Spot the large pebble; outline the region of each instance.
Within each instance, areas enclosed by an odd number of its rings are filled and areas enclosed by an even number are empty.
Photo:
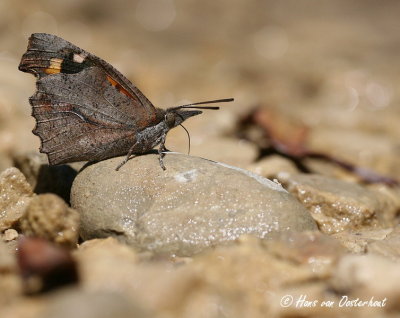
[[[332,178],[319,175],[303,174],[290,176],[287,180],[279,179],[283,182],[286,183],[288,190],[294,195],[307,207],[318,224],[321,231],[328,234],[336,233],[346,230],[356,230],[365,227],[373,228],[377,226],[382,227],[389,227],[394,225],[396,212],[399,206],[388,196],[353,183],[347,182]]]
[[[112,236],[137,247],[162,253],[175,253],[179,255],[192,255],[207,247],[234,240],[243,234],[251,234],[263,238],[268,237],[276,232],[314,230],[317,226],[304,207],[278,184],[244,170],[203,159],[180,154],[168,153],[165,158],[166,172],[159,167],[158,155],[153,154],[132,158],[118,173],[115,169],[122,159],[116,158],[100,162],[86,167],[75,179],[71,193],[71,205],[81,213],[81,236],[85,239]]]

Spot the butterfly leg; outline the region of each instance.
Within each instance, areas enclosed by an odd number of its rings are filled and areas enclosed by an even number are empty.
[[[165,148],[166,134],[163,134],[162,138],[161,139],[160,146],[158,150],[159,158],[159,163],[162,169],[165,170],[166,170],[166,168],[163,161],[163,157],[165,156],[165,151],[168,151],[166,147]]]
[[[129,150],[127,155],[123,161],[117,166],[115,170],[117,171],[125,164],[126,164],[129,159],[131,159],[132,154],[134,150],[137,145],[137,141]],[[134,156],[132,158],[136,156],[134,154]]]

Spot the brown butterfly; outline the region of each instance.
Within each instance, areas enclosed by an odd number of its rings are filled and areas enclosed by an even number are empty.
[[[217,107],[196,105],[234,101],[233,98],[207,101],[173,107],[166,110],[154,107],[138,88],[107,62],[61,38],[51,34],[35,33],[29,39],[27,51],[22,57],[18,70],[34,74],[37,78],[37,91],[29,100],[32,107],[32,115],[37,121],[33,133],[41,138],[40,152],[47,153],[50,165],[54,165],[78,161],[98,161],[126,154],[125,160],[115,169],[118,170],[132,155],[145,153],[159,145],[159,156],[160,166],[165,170],[163,160],[166,136],[169,130],[179,125],[188,118],[202,113],[201,111],[188,109],[220,109]]]

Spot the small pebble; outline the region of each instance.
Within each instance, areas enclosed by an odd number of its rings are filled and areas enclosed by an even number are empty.
[[[17,237],[18,239],[18,232],[14,229],[9,229],[4,232],[4,240],[7,241],[11,241],[16,239]]]
[[[53,194],[43,194],[37,196],[32,199],[19,223],[22,231],[26,236],[38,237],[46,239],[57,244],[73,248],[76,246],[78,240],[79,220],[79,216],[78,212],[71,208],[59,197]]]
[[[16,168],[11,168],[4,170],[0,175],[0,225],[0,233],[14,226],[24,213],[27,206],[34,195],[31,187],[22,173]]]

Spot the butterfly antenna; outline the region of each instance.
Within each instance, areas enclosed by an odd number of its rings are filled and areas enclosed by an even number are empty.
[[[200,102],[193,103],[172,107],[171,109],[175,110],[185,108],[200,109],[204,109],[217,110],[220,108],[217,106],[195,106],[198,105],[202,105],[209,104],[226,102],[230,102],[234,101],[234,98],[225,98],[227,99],[222,99],[212,100]]]
[[[189,144],[188,151],[188,155],[190,154],[191,144],[190,135],[187,129],[181,124],[178,124],[186,131],[188,138]]]

